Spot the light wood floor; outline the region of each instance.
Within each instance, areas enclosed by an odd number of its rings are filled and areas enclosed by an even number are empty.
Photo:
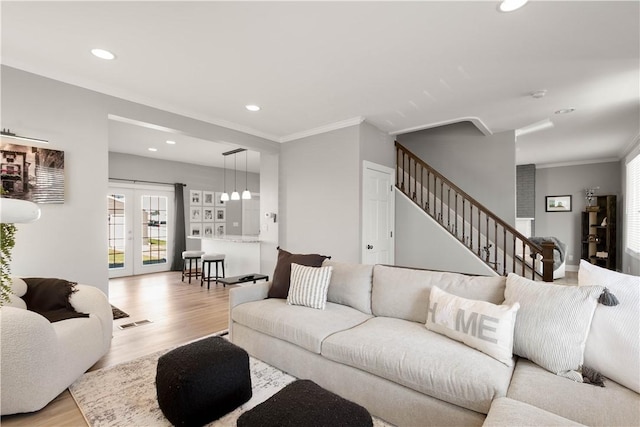
[[[128,361],[161,350],[173,347],[228,328],[228,287],[212,284],[210,290],[206,290],[206,284],[201,288],[198,281],[192,281],[192,284],[182,283],[180,272],[168,272],[110,280],[110,303],[128,313],[130,317],[114,321],[113,338],[110,351],[89,370],[94,370]],[[1,418],[2,427],[23,426],[88,426],[67,389],[43,409],[35,413],[6,416]],[[121,330],[117,326],[145,319],[151,320],[151,323],[129,329]]]

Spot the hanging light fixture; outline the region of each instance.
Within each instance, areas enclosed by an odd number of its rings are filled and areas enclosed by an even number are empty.
[[[231,195],[231,200],[240,200],[240,196],[238,192],[237,191],[237,153],[238,152],[234,153],[234,190]]]
[[[242,194],[242,199],[247,200],[251,199],[251,193],[248,189],[248,151],[245,150],[245,189]]]
[[[227,154],[223,153],[224,159],[224,185],[223,192],[221,196],[221,201],[224,202],[229,201],[229,195],[226,191],[226,155]]]

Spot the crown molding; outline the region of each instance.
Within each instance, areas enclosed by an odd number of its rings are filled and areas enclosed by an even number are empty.
[[[596,159],[578,161],[560,162],[556,163],[536,164],[536,169],[541,169],[557,167],[575,166],[592,164],[603,163],[615,162],[619,162],[621,160],[618,158],[604,158],[600,159]]]
[[[480,132],[486,136],[490,136],[494,134],[484,123],[480,118],[476,117],[462,117],[443,121],[431,123],[414,127],[389,132],[389,134],[394,136],[407,133],[454,124],[464,122],[471,122]]]
[[[279,142],[284,143],[311,136],[356,125],[363,123],[366,118],[359,116],[353,118],[333,123],[304,131],[299,132],[285,136],[280,138]]]

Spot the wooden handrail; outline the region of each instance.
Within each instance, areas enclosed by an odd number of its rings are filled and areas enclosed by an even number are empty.
[[[507,274],[507,253],[510,249],[513,259],[513,270],[516,263],[516,240],[522,242],[523,253],[518,261],[522,266],[522,272],[527,268],[532,269],[532,275],[540,274],[535,267],[537,254],[542,256],[543,280],[548,281],[553,281],[553,252],[555,245],[551,242],[544,242],[541,246],[531,241],[512,226],[504,221],[481,203],[467,193],[421,159],[414,153],[396,141],[395,143],[397,155],[396,161],[397,173],[396,185],[400,190],[457,238],[461,239],[458,232],[458,196],[462,201],[462,242],[475,254],[500,274],[498,266],[498,226],[502,228],[502,240],[505,247],[501,247],[502,252],[503,274]],[[474,250],[472,213],[474,208],[478,210],[477,235],[477,251]],[[496,246],[492,262],[489,256],[490,242],[489,223],[490,219],[493,223],[493,242]],[[440,211],[436,217],[437,207],[433,208],[429,206],[429,196],[432,195],[434,204],[437,205],[438,187],[440,187]],[[482,224],[479,223],[483,213],[486,221],[485,231],[482,235],[487,245],[482,249],[480,241]],[[454,225],[451,224],[451,190],[455,192]],[[528,247],[532,257],[530,266],[525,258],[525,247]],[[470,244],[465,243],[465,224],[470,226],[469,234]],[[443,214],[444,210],[445,186],[447,202],[446,226]],[[507,248],[507,234],[511,235],[513,240],[513,248]],[[423,196],[425,188],[427,192],[427,205],[420,206],[424,201]],[[469,206],[469,218],[468,223],[465,213],[467,202]],[[424,184],[424,169],[427,173],[427,179],[426,188]],[[420,204],[417,199],[418,185],[420,189]],[[409,176],[409,182],[405,184],[404,180],[405,174]],[[430,188],[431,175],[433,175],[433,189]],[[485,258],[481,256],[482,251],[486,252]],[[405,157],[408,161],[408,169],[405,163]],[[418,165],[422,169],[418,175]],[[412,161],[414,165],[412,174],[411,168]],[[402,169],[402,177],[399,176]]]
[[[412,158],[423,167],[439,178],[451,188],[478,207],[481,210],[486,213],[499,224],[511,232],[521,240],[528,241],[528,238],[522,234],[513,227],[501,219],[490,210],[463,190],[456,185],[435,169],[427,164],[415,154],[398,142],[395,142],[396,147],[407,154],[411,158]],[[543,248],[532,242],[531,241],[530,244],[538,248],[541,253]]]

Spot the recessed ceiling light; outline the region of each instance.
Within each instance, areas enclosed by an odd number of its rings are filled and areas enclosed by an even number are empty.
[[[533,92],[532,91],[530,95],[534,98],[537,99],[543,98],[547,94],[547,90],[545,89],[541,89],[543,90],[537,90]]]
[[[152,148],[148,148],[149,151],[154,152],[158,151],[158,149],[156,148],[150,147]]]
[[[176,141],[171,140],[167,140],[166,143],[171,145],[175,145],[176,143]]]
[[[252,104],[244,106],[246,109],[253,112],[261,110],[260,109],[260,107],[256,105],[250,105]]]
[[[499,10],[503,12],[511,12],[516,10],[524,6],[528,1],[529,0],[503,0],[499,6]]]
[[[571,107],[571,108],[560,109],[560,110],[555,111],[555,114],[566,114],[571,113],[575,111],[575,108]]]
[[[102,59],[108,60],[112,60],[116,57],[115,56],[112,52],[102,49],[96,48],[91,50],[91,53],[95,56]]]

